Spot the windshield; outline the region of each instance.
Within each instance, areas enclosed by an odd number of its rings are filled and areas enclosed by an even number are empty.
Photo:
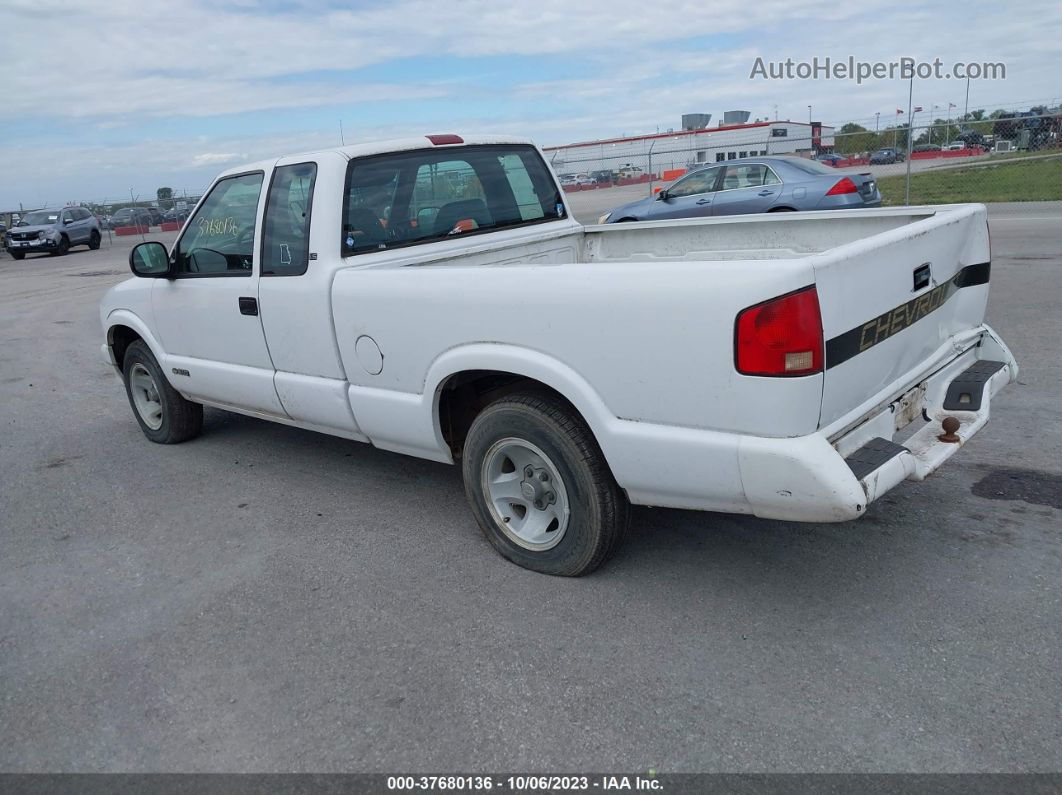
[[[17,226],[40,225],[48,225],[57,223],[59,219],[59,211],[53,211],[39,210],[26,213],[19,222]]]

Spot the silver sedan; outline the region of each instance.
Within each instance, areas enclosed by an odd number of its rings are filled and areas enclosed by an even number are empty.
[[[847,173],[815,161],[798,157],[762,157],[728,161],[688,173],[655,195],[614,209],[598,220],[603,223],[785,211],[876,207],[881,205],[881,196],[873,176],[868,173]]]

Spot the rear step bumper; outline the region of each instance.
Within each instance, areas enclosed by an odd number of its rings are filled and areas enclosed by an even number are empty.
[[[1017,377],[1018,366],[1004,343],[987,325],[953,341],[956,355],[899,388],[892,401],[842,429],[826,429],[812,436],[781,440],[748,437],[740,444],[739,459],[744,494],[754,515],[766,518],[819,522],[852,520],[865,513],[866,506],[906,479],[922,481],[962,448],[988,421],[993,397]],[[956,442],[941,441],[942,421],[951,416],[960,422]],[[906,426],[919,418],[926,420],[925,425],[904,441],[896,440]]]
[[[1009,376],[993,381],[994,377],[1008,366],[1004,361],[980,360],[971,365],[949,384],[943,406],[946,414],[960,421],[958,442],[941,440],[943,430],[940,423],[930,422],[916,433],[903,446],[877,436],[845,459],[851,471],[865,485],[869,483],[869,477],[895,458],[900,458],[907,478],[919,480],[931,473],[987,422],[987,411],[982,415],[980,411],[982,404],[989,400],[993,383],[996,391],[1009,382]],[[969,421],[964,428],[960,415]],[[910,455],[910,461],[901,458]]]

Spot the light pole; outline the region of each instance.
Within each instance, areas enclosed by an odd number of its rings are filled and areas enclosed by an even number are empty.
[[[906,168],[905,187],[905,205],[910,205],[910,180],[911,158],[913,139],[913,74],[910,79],[909,92],[908,121]]]
[[[969,120],[969,101],[970,81],[970,77],[968,74],[967,80],[966,93],[964,113],[964,120],[967,121]]]
[[[876,136],[879,132],[880,112],[876,112],[875,115],[876,121],[875,126],[875,130]]]

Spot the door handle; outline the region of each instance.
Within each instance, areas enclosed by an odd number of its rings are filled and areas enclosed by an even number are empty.
[[[239,297],[238,302],[241,315],[256,316],[258,315],[258,309],[257,300],[253,297]]]
[[[697,205],[702,205],[711,203],[711,199],[701,199],[696,202]]]
[[[766,196],[773,195],[774,192],[770,190],[764,190],[758,193],[759,196]]]

